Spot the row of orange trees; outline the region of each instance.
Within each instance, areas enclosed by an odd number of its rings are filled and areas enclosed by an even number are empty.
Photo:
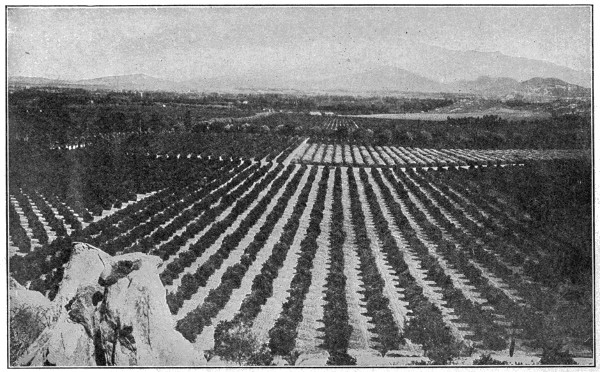
[[[177,328],[187,339],[193,339],[196,335],[201,333],[206,325],[211,324],[212,320],[225,306],[228,302],[233,291],[240,287],[243,279],[250,267],[256,260],[258,254],[265,248],[265,244],[273,230],[278,220],[282,217],[291,197],[295,193],[297,185],[307,169],[304,167],[295,174],[287,184],[281,196],[278,200],[274,208],[269,211],[264,223],[260,228],[258,232],[253,238],[252,242],[244,248],[240,261],[228,267],[222,277],[219,286],[211,290],[203,301],[203,303],[178,322]],[[256,221],[251,212],[247,217]],[[304,189],[308,190],[310,185],[306,185]],[[268,199],[266,197],[263,202],[268,203]],[[259,214],[261,209],[255,209]],[[236,249],[242,249],[241,246]]]
[[[169,263],[161,274],[161,279],[164,284],[172,284],[174,279],[179,277],[182,272],[188,267],[192,265],[221,235],[225,233],[228,229],[241,214],[245,212],[252,202],[257,198],[259,194],[270,182],[274,180],[283,167],[281,164],[269,171],[270,165],[263,165],[259,172],[254,173],[251,178],[252,182],[244,183],[243,187],[237,189],[239,193],[246,193],[242,197],[238,199],[228,215],[224,218],[218,221],[214,221],[216,214],[207,219],[199,222],[210,228],[190,246],[188,250],[179,254],[173,261]],[[198,284],[191,274],[182,279],[182,287],[178,291],[179,295],[172,295],[168,298],[168,302],[179,303],[183,301],[183,297],[190,298],[195,291],[183,289],[188,285],[192,288],[198,289]]]

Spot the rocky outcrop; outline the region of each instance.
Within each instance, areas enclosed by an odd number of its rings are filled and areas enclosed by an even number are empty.
[[[25,366],[100,366],[196,366],[205,364],[204,358],[174,327],[174,323],[166,302],[166,292],[159,278],[158,269],[162,262],[158,257],[137,253],[112,257],[102,251],[84,243],[76,243],[70,260],[66,267],[60,288],[46,315],[49,324],[41,334],[15,364]]]

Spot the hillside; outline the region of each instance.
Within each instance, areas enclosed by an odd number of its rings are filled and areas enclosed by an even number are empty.
[[[549,98],[580,97],[591,97],[591,89],[577,85],[568,83],[562,80],[555,78],[546,78],[536,77],[522,82],[509,78],[495,78],[487,76],[482,76],[475,80],[471,81],[462,80],[456,83],[447,85],[450,91],[458,93],[467,93],[486,96],[501,97],[512,95],[519,95],[528,98],[542,97]]]
[[[553,78],[543,78],[537,77],[528,80],[521,83],[520,90],[524,95],[534,95],[560,97],[571,97],[575,96],[580,97],[589,97],[591,94],[591,89],[568,83],[559,79]]]

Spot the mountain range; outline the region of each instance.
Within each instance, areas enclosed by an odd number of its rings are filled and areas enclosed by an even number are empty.
[[[232,73],[228,66],[223,66],[223,76],[201,76],[197,79],[183,78],[179,79],[195,87],[200,86],[217,87],[234,87],[258,89],[267,87],[293,89],[317,88],[354,91],[359,90],[413,90],[414,83],[421,91],[432,91],[447,90],[446,84],[454,84],[462,80],[471,81],[483,76],[511,78],[520,82],[536,77],[556,78],[571,84],[587,87],[591,87],[591,70],[577,70],[546,61],[520,57],[509,56],[499,52],[485,52],[469,50],[453,50],[398,37],[387,36],[389,40],[358,43],[348,50],[332,45],[310,58],[299,58],[296,64],[290,63],[294,58],[294,50],[286,51],[290,54],[283,59],[281,64],[256,63],[240,66],[236,59],[228,62],[236,67]],[[165,76],[156,71],[155,75],[174,79],[165,71]],[[192,70],[182,72],[193,76]],[[400,79],[399,84],[393,84],[395,79]]]
[[[456,51],[440,48],[429,48],[425,51],[419,52],[419,48],[415,48],[416,53],[420,53],[417,58],[407,58],[398,60],[402,67],[412,72],[428,78],[446,83],[451,83],[461,80],[473,80],[481,76],[506,77],[520,81],[524,81],[536,77],[557,78],[566,82],[590,88],[591,78],[591,73],[576,70],[544,61],[519,57],[508,56],[498,52],[460,51]]]
[[[515,79],[504,77],[494,78],[487,76],[482,76],[474,80],[460,80],[453,83],[444,84],[398,68],[380,68],[357,73],[320,79],[304,80],[289,80],[285,81],[274,79],[267,81],[250,77],[241,78],[237,81],[234,77],[198,79],[181,82],[176,82],[141,74],[104,77],[86,80],[70,81],[31,77],[9,77],[8,82],[10,86],[49,86],[94,89],[152,91],[232,91],[255,90],[293,90],[302,92],[377,93],[398,94],[408,92],[435,93],[461,93],[492,97],[504,97],[512,95],[554,97],[575,97],[590,96],[591,90],[575,84],[571,84],[556,78],[545,78],[537,77],[520,82]]]
[[[96,89],[186,91],[282,91],[360,93],[385,92],[458,92],[493,95],[504,95],[523,90],[529,94],[545,92],[546,95],[580,92],[573,87],[566,89],[568,84],[586,88],[591,88],[591,70],[577,70],[546,61],[506,55],[499,52],[485,52],[470,50],[454,50],[426,44],[396,35],[384,35],[381,40],[367,43],[358,43],[350,50],[339,50],[333,44],[311,58],[297,59],[287,55],[279,64],[261,64],[259,59],[257,63],[240,65],[237,59],[230,60],[230,65],[215,69],[210,66],[193,66],[183,69],[175,65],[159,71],[155,70],[150,74],[129,74],[71,81],[40,78],[11,77],[8,84],[74,86]],[[524,86],[520,84],[533,78],[558,79],[562,88],[552,87],[552,83],[545,89]],[[194,68],[204,69],[204,67],[214,75],[194,76]],[[215,71],[223,71],[221,76],[214,76]]]
[[[271,91],[327,92],[337,93],[382,93],[395,94],[409,92],[434,93],[460,93],[499,97],[511,95],[556,97],[575,96],[589,96],[591,92],[589,88],[574,84],[555,77],[541,77],[537,76],[521,81],[511,77],[499,77],[481,76],[473,80],[460,80],[444,83],[398,67],[383,66],[358,72],[325,77],[303,78],[295,74],[263,76],[253,74],[192,79],[178,82],[140,74],[101,77],[93,79],[72,81],[25,77],[9,77],[8,84],[15,86],[47,86],[74,87],[92,89],[153,91]]]

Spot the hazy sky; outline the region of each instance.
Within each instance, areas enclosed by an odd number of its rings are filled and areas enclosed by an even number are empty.
[[[9,8],[8,13],[8,75],[37,76],[68,79],[80,79],[111,75],[142,73],[174,80],[182,80],[199,76],[212,76],[256,70],[284,69],[297,70],[322,66],[333,60],[361,65],[371,51],[428,45],[458,50],[497,51],[508,55],[542,60],[579,70],[590,71],[591,41],[590,7],[235,7],[191,8],[153,7],[141,8],[123,7],[119,8]]]

